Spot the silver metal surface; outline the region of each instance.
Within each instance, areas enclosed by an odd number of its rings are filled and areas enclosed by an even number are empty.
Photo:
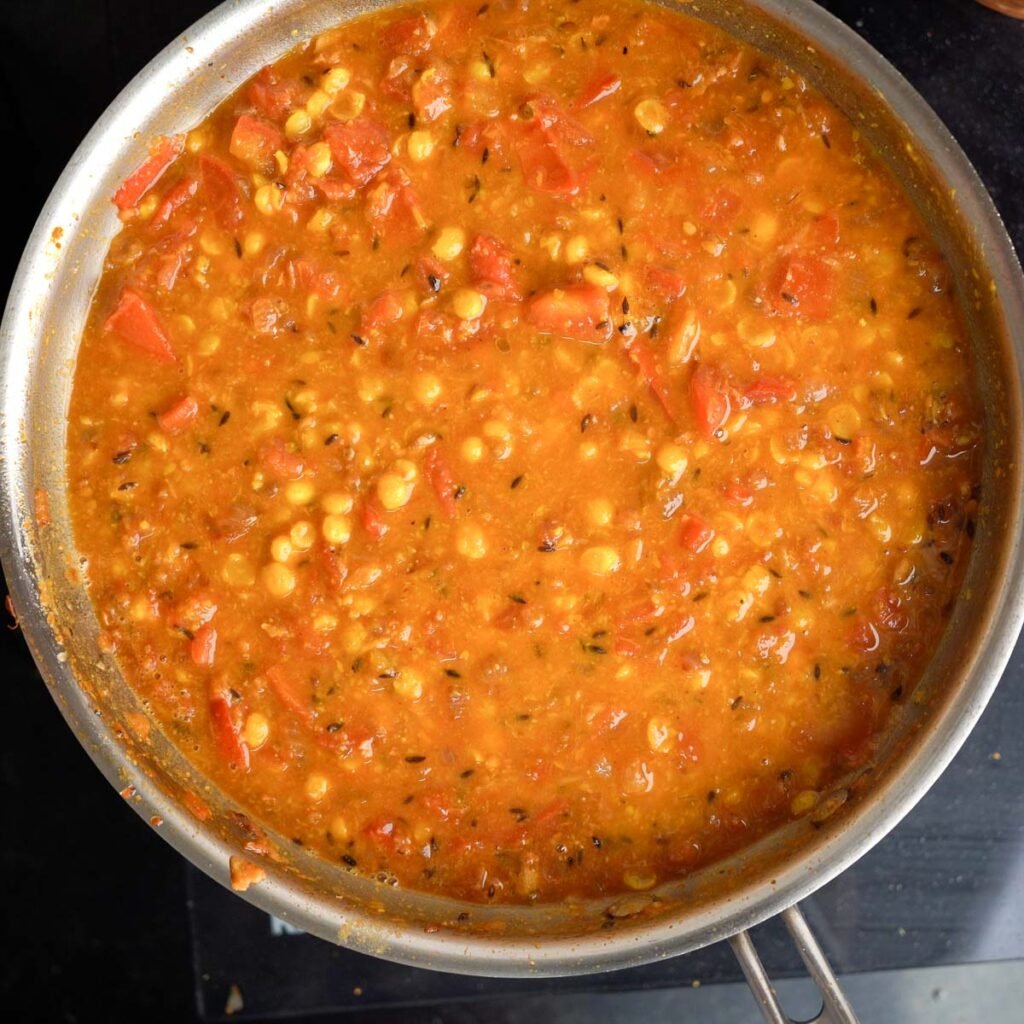
[[[244,898],[308,932],[370,954],[440,970],[504,976],[555,975],[615,969],[657,960],[725,938],[780,912],[824,884],[872,847],[905,815],[948,764],[984,708],[1009,656],[1024,613],[1024,556],[1021,545],[1022,362],[1024,355],[1024,288],[1012,248],[984,189],[963,154],[928,107],[891,66],[848,29],[808,0],[699,0],[680,9],[716,23],[788,62],[848,113],[907,189],[951,263],[967,321],[987,421],[982,512],[964,589],[933,662],[869,773],[847,781],[850,797],[827,822],[796,821],[742,854],[644,896],[566,905],[487,908],[405,891],[355,877],[269,833],[275,856],[262,859],[267,879],[249,889]],[[81,578],[69,521],[64,466],[65,419],[78,341],[107,246],[119,226],[108,197],[144,155],[151,136],[176,133],[198,122],[257,69],[327,26],[384,3],[335,0],[230,0],[169,46],[117,98],[76,152],[39,217],[14,282],[0,333],[0,554],[22,628],[56,703],[94,761],[143,818],[160,817],[163,838],[211,876],[226,884],[229,855],[241,855],[250,834],[230,801],[199,776],[149,717],[97,642],[97,624]],[[32,510],[37,492],[47,494],[50,524],[42,528]]]
[[[780,917],[797,947],[800,956],[822,999],[822,1009],[815,1017],[800,1024],[858,1024],[858,1018],[841,989],[838,981],[824,953],[798,907],[795,905],[781,912]],[[749,933],[744,930],[731,937],[729,941],[766,1024],[798,1024],[787,1013],[763,966]]]

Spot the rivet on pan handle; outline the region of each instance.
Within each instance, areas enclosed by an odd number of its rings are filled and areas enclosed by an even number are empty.
[[[796,946],[803,962],[823,998],[822,1012],[805,1024],[858,1024],[857,1017],[842,991],[835,975],[814,935],[797,907],[793,906],[782,912],[780,916]],[[795,1024],[785,1012],[747,931],[742,931],[729,939],[730,944],[767,1024]]]

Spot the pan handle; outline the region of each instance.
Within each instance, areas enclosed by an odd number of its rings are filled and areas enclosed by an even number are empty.
[[[840,987],[837,979],[822,949],[799,909],[794,905],[781,913],[780,917],[794,942],[808,972],[815,983],[823,1000],[823,1007],[819,1014],[805,1024],[858,1024],[858,1019]],[[747,931],[739,931],[729,942],[750,987],[766,1024],[795,1024],[785,1011]]]

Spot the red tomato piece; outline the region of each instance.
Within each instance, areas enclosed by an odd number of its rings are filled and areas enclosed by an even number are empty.
[[[620,656],[627,657],[638,657],[642,652],[642,647],[640,643],[623,637],[617,637],[613,643],[613,653]]]
[[[162,291],[169,292],[173,291],[178,277],[187,259],[187,254],[184,244],[172,252],[161,258],[157,267],[155,278],[157,285]]]
[[[627,624],[647,623],[658,617],[663,610],[651,600],[646,600],[623,611],[619,615],[617,622],[620,627]]]
[[[345,124],[333,124],[325,130],[324,137],[330,146],[335,165],[352,184],[360,187],[369,183],[391,159],[389,134],[384,126],[369,118],[361,117]]]
[[[797,390],[795,382],[785,376],[762,376],[747,387],[743,393],[743,398],[746,403],[755,405],[770,404],[782,401],[793,401],[797,396]]]
[[[366,215],[371,221],[382,222],[393,218],[397,214],[404,212],[416,226],[423,226],[426,221],[411,182],[407,175],[400,168],[390,170],[382,176],[367,195],[366,206]]]
[[[303,258],[293,261],[292,266],[298,287],[307,293],[311,292],[325,299],[336,299],[341,291],[342,283],[338,273],[332,270],[325,270],[311,259]]]
[[[312,690],[307,679],[302,678],[299,673],[288,666],[276,665],[267,669],[266,676],[272,690],[286,707],[301,719],[307,722],[311,720],[313,715]]]
[[[328,200],[334,202],[351,202],[356,198],[357,192],[354,186],[346,182],[326,176],[315,180],[315,187]]]
[[[317,560],[323,571],[328,587],[333,591],[340,591],[348,577],[348,567],[342,556],[323,539],[317,544]]]
[[[554,289],[540,293],[531,300],[527,308],[526,320],[543,332],[586,341],[606,341],[611,335],[612,327],[609,314],[609,301],[607,292],[603,289],[593,285],[576,285],[561,289]]]
[[[879,649],[881,642],[878,631],[874,624],[865,618],[860,617],[853,626],[849,635],[849,646],[863,654],[873,653]]]
[[[476,236],[469,252],[470,275],[473,283],[492,299],[506,301],[520,301],[523,296],[516,280],[513,258],[510,251],[503,243],[493,236],[480,234]]]
[[[132,346],[164,362],[176,362],[176,357],[166,333],[155,310],[135,291],[126,288],[121,294],[117,305],[105,322],[104,329],[113,333]]]
[[[581,178],[567,163],[560,149],[538,125],[532,124],[527,126],[519,139],[517,149],[525,180],[530,187],[537,191],[561,197],[575,196],[581,189]]]
[[[150,230],[152,230],[164,225],[178,208],[184,205],[195,196],[199,186],[198,180],[194,178],[188,178],[170,189],[164,199],[155,212],[149,223]]]
[[[395,292],[385,291],[372,300],[361,315],[360,330],[364,336],[383,329],[396,323],[401,320],[404,314],[404,307],[400,298]]]
[[[677,418],[667,382],[658,368],[653,350],[645,337],[639,335],[634,337],[627,347],[627,355],[636,368],[641,379],[650,390],[671,420],[675,422]]]
[[[448,518],[452,518],[456,515],[457,505],[455,496],[456,484],[449,464],[436,446],[429,449],[424,460],[424,467],[427,478],[437,496],[443,511]]]
[[[729,392],[721,373],[703,364],[696,368],[691,378],[691,400],[698,427],[707,436],[711,437],[726,424],[732,410],[732,405]]]
[[[715,532],[702,518],[692,513],[685,513],[680,518],[679,543],[695,554],[702,552],[714,538]]]
[[[398,19],[381,32],[380,43],[384,49],[392,52],[409,56],[417,56],[429,50],[437,29],[433,20],[422,12]]]
[[[262,114],[271,120],[278,121],[298,102],[296,83],[280,81],[272,67],[264,67],[246,87],[246,99]]]
[[[776,312],[785,315],[798,315],[818,320],[827,318],[832,312],[835,286],[835,272],[829,263],[817,256],[791,254],[782,258],[776,266],[769,280],[769,301]]]
[[[194,664],[201,667],[213,667],[215,659],[217,642],[217,632],[214,626],[205,625],[195,633],[189,647],[190,657]]]
[[[411,839],[402,823],[385,817],[375,819],[364,827],[363,834],[377,845],[398,855],[403,855],[410,852],[412,845]]]
[[[119,210],[124,211],[134,208],[159,179],[184,148],[184,135],[180,135],[169,138],[160,137],[151,146],[149,156],[123,183],[115,193],[112,200]]]
[[[432,293],[438,292],[451,275],[448,269],[440,260],[427,252],[417,260],[414,269],[414,274],[418,285],[425,291]]]
[[[747,507],[752,504],[754,496],[753,490],[749,487],[737,481],[734,481],[727,484],[724,489],[725,495],[729,501],[742,507]]]
[[[259,464],[273,476],[281,480],[295,480],[300,478],[304,471],[304,461],[300,454],[289,451],[281,439],[276,438],[259,450]]]
[[[628,156],[632,169],[646,178],[650,179],[659,176],[664,168],[662,161],[641,150],[637,149],[631,151]]]
[[[243,217],[240,188],[237,176],[228,165],[218,158],[204,153],[199,160],[202,192],[208,206],[213,212],[220,226],[226,230],[231,230]]]
[[[585,109],[596,104],[618,92],[621,87],[621,79],[616,75],[609,73],[598,73],[585,85],[576,101],[576,109]]]
[[[806,236],[810,245],[833,250],[840,242],[840,232],[838,219],[834,213],[826,213],[814,219],[810,225]]]
[[[415,80],[415,69],[413,64],[408,58],[400,56],[393,59],[390,63],[386,73],[380,83],[380,91],[388,97],[404,105],[411,104],[412,86]]]
[[[443,792],[434,790],[426,793],[419,799],[419,804],[434,817],[442,821],[448,821],[453,812],[452,799]]]
[[[380,539],[389,531],[382,509],[372,500],[365,500],[362,505],[361,512],[361,518],[362,524],[368,535],[374,539]]]
[[[667,268],[655,265],[649,265],[644,272],[644,278],[647,289],[653,292],[667,302],[673,302],[679,298],[685,293],[687,285],[686,281],[682,274]]]
[[[190,395],[185,395],[174,403],[163,412],[157,415],[157,422],[161,429],[168,433],[174,433],[183,429],[197,417],[199,410],[198,401]]]
[[[708,197],[701,211],[700,217],[717,225],[725,226],[732,222],[742,205],[740,197],[730,190],[721,187]]]
[[[486,148],[491,155],[503,153],[506,147],[506,134],[508,126],[500,121],[478,121],[468,125],[459,133],[457,145],[461,148],[481,156]]]
[[[249,748],[241,737],[239,728],[235,723],[226,691],[216,691],[211,694],[209,704],[210,724],[217,750],[229,765],[248,772],[250,764]]]
[[[284,137],[281,131],[275,124],[263,119],[244,114],[240,116],[233,129],[229,145],[229,153],[244,163],[256,168],[265,168],[274,161],[274,153],[284,147]]]
[[[577,121],[568,115],[558,102],[549,96],[538,95],[528,98],[525,105],[532,117],[530,123],[538,125],[549,137],[553,142],[573,146],[583,146],[593,144],[595,138]]]

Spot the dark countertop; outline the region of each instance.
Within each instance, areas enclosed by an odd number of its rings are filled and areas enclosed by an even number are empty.
[[[129,1022],[195,1019],[192,952],[185,885],[193,885],[204,993],[215,1013],[237,966],[241,936],[268,929],[264,916],[233,899],[221,915],[222,896],[187,874],[181,859],[116,798],[62,722],[17,633],[0,629],[0,654],[5,670],[0,705],[6,728],[0,755],[6,826],[0,852],[4,887],[0,987],[21,1021]],[[840,970],[1024,958],[1024,799],[1017,778],[1024,751],[1024,649],[1020,645],[996,697],[965,749],[927,799],[879,848],[813,899],[810,912]],[[208,0],[147,3],[134,0],[5,0],[0,13],[6,56],[0,67],[0,127],[15,169],[8,177],[0,280],[8,282],[36,214],[73,148],[114,95],[157,50],[214,5]],[[966,0],[830,0],[823,5],[857,29],[908,77],[956,135],[993,195],[1020,253],[1024,247],[1024,27]],[[339,979],[329,946],[296,936],[279,959],[295,1000],[308,1006],[343,983],[351,997],[352,973]],[[679,961],[653,985],[737,976],[722,949]],[[281,977],[264,977],[264,1008],[281,995]],[[786,955],[767,934],[767,959],[785,969]],[[455,990],[430,988],[439,1003]],[[383,1021],[381,1016],[358,1013],[346,1019]],[[496,1020],[502,1012],[492,1004],[481,1016]],[[248,1007],[259,1006],[260,993],[253,989]],[[387,985],[412,984],[395,974]],[[467,1007],[457,1019],[477,1020]]]

